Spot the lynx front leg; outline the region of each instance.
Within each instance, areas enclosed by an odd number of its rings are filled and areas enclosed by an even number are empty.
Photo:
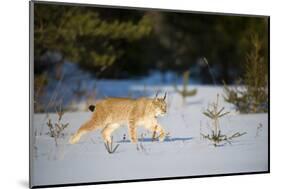
[[[135,122],[131,121],[129,124],[129,130],[130,138],[132,143],[137,143],[137,133],[136,126]]]
[[[158,134],[159,141],[162,141],[160,142],[164,141],[166,134],[164,130],[161,126],[160,124],[155,124],[157,125],[152,125],[154,126],[150,127],[150,131],[151,130],[153,134],[153,138],[156,138],[156,134]]]

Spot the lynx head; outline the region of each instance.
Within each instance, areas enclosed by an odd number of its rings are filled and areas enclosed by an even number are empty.
[[[165,100],[166,98],[166,92],[163,98],[156,97],[158,96],[158,92],[153,100],[152,104],[155,110],[155,114],[156,118],[158,116],[164,116],[164,115],[167,111],[167,104]]]

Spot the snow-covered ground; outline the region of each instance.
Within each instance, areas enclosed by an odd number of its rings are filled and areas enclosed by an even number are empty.
[[[174,91],[173,86],[153,85],[155,86],[147,86],[148,95],[153,96],[156,90],[168,91],[168,111],[167,115],[158,119],[165,129],[171,135],[163,142],[151,141],[152,134],[141,128],[138,129],[139,142],[138,147],[128,141],[128,132],[126,126],[116,131],[113,135],[114,145],[119,144],[117,151],[113,154],[109,154],[106,150],[99,131],[91,133],[82,138],[78,144],[72,145],[68,143],[69,137],[86,121],[90,118],[90,112],[80,112],[66,113],[63,117],[62,122],[69,123],[69,127],[65,131],[65,136],[59,140],[59,144],[56,148],[54,139],[47,135],[48,129],[46,124],[47,120],[46,114],[34,114],[33,121],[32,168],[32,185],[44,185],[93,182],[138,179],[170,177],[249,172],[268,171],[268,114],[248,114],[242,115],[234,111],[233,106],[224,102],[221,96],[220,103],[228,111],[232,112],[220,120],[221,129],[223,134],[230,135],[237,132],[246,132],[246,134],[236,139],[230,144],[225,144],[216,148],[208,141],[202,138],[200,133],[210,133],[211,121],[205,116],[202,113],[210,103],[215,101],[217,94],[223,95],[223,91],[222,87],[203,86],[197,85],[192,86],[189,88],[197,88],[197,96],[187,98],[186,104],[182,103],[181,97]],[[49,114],[49,118],[53,121],[57,120],[57,114]],[[137,90],[143,86],[137,86],[130,88]],[[103,85],[104,88],[110,90],[110,86]],[[114,89],[118,88],[118,83],[116,83]],[[127,139],[123,139],[125,133]],[[122,84],[120,88],[122,91]]]

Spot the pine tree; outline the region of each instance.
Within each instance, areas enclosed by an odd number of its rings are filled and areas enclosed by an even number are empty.
[[[112,13],[112,19],[101,11],[104,9],[97,9],[93,7],[79,7],[63,5],[53,5],[35,4],[34,37],[35,63],[41,62],[42,56],[49,52],[55,52],[60,53],[62,59],[66,59],[79,64],[90,69],[104,69],[113,64],[122,57],[126,50],[123,44],[126,43],[130,44],[141,39],[150,34],[152,28],[148,16],[139,14],[131,15],[127,18],[120,13]]]
[[[257,35],[253,35],[251,38],[252,45],[251,50],[247,53],[246,58],[245,72],[242,81],[237,83],[240,87],[232,88],[228,87],[225,83],[225,100],[230,103],[234,104],[240,112],[245,113],[254,112],[252,113],[264,112],[268,112],[268,71],[267,69],[268,65],[267,61],[262,53],[262,45],[261,41]]]

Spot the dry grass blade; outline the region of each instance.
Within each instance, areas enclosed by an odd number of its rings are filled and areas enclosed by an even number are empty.
[[[50,137],[54,138],[56,146],[58,146],[57,139],[64,135],[63,131],[69,126],[69,123],[61,123],[62,118],[64,114],[64,112],[61,108],[61,106],[59,111],[57,111],[58,118],[57,122],[53,123],[52,122],[50,118],[48,120],[47,125],[49,129],[49,133]]]
[[[110,144],[107,140],[106,144],[105,142],[104,145],[108,153],[111,154],[115,153],[119,146],[119,144],[117,144],[114,148],[113,143],[113,137],[111,137],[111,142]]]

